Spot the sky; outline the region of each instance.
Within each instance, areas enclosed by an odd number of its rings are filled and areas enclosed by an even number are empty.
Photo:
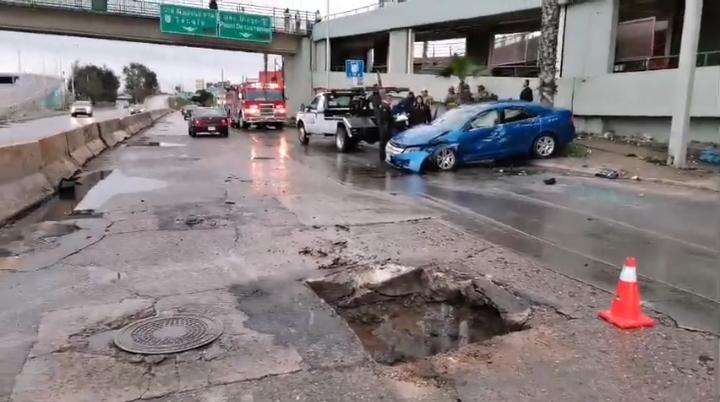
[[[14,32],[0,30],[0,73],[18,72],[19,67],[22,73],[29,73],[59,75],[70,70],[70,65],[75,61],[85,64],[89,63],[108,66],[120,77],[123,66],[131,62],[141,62],[156,72],[162,89],[170,92],[176,85],[180,85],[186,90],[193,90],[197,79],[208,81],[218,81],[223,77],[227,80],[238,82],[245,76],[256,77],[258,72],[264,67],[261,54],[160,45],[49,35]],[[245,0],[244,3],[283,8],[287,7],[309,11],[320,10],[322,15],[326,15],[326,0]],[[330,14],[361,7],[376,2],[375,0],[330,0]],[[271,58],[269,65],[270,70],[274,63]]]

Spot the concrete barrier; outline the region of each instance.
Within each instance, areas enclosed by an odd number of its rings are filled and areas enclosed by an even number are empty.
[[[56,185],[62,178],[70,178],[80,167],[71,158],[67,138],[64,133],[53,135],[39,140],[38,144],[40,148],[42,163],[41,170],[51,185]]]
[[[90,124],[83,127],[83,134],[85,139],[85,143],[88,149],[92,152],[93,156],[97,156],[105,150],[107,146],[100,137],[99,124]]]
[[[111,119],[98,123],[98,126],[100,137],[108,148],[115,146],[118,142],[114,134],[116,131],[120,131],[119,119]]]
[[[41,172],[42,160],[40,147],[38,142],[30,142],[32,143],[16,144],[0,148],[0,189],[0,222],[3,222],[19,213],[28,207],[41,201],[54,192],[53,187]]]
[[[93,152],[88,148],[85,141],[84,128],[79,128],[77,129],[65,132],[64,135],[66,136],[70,155],[77,165],[82,166],[90,159],[94,156]]]

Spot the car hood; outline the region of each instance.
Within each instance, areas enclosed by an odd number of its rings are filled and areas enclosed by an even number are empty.
[[[424,125],[422,126],[417,126],[407,130],[393,137],[393,142],[403,147],[424,145],[439,136],[447,132],[447,130],[442,129],[442,128],[430,125]]]

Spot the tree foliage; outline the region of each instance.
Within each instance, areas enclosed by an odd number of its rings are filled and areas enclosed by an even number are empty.
[[[210,92],[206,90],[202,89],[197,91],[193,97],[191,97],[191,101],[197,104],[208,107],[213,105],[214,101],[214,95]]]
[[[105,66],[101,67],[89,64],[81,66],[76,62],[72,68],[72,75],[73,79],[68,83],[68,89],[72,90],[74,85],[75,94],[77,99],[88,99],[94,102],[115,102],[120,84],[119,79],[112,70]]]
[[[134,103],[142,103],[148,96],[156,94],[159,92],[159,85],[156,73],[141,63],[131,63],[123,68],[123,73],[125,77],[125,90],[133,99]]]
[[[465,56],[453,55],[449,64],[438,73],[438,76],[447,78],[456,77],[464,84],[468,77],[472,77],[487,74],[487,68],[473,62],[470,58]]]

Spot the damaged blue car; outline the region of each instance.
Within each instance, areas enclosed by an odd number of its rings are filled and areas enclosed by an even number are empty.
[[[418,172],[430,167],[435,167],[444,171],[456,169],[459,165],[517,157],[549,158],[575,138],[575,128],[571,111],[547,107],[539,104],[517,101],[501,101],[471,105],[466,105],[448,112],[428,125],[418,126],[396,135],[386,146],[386,162],[398,168]]]

